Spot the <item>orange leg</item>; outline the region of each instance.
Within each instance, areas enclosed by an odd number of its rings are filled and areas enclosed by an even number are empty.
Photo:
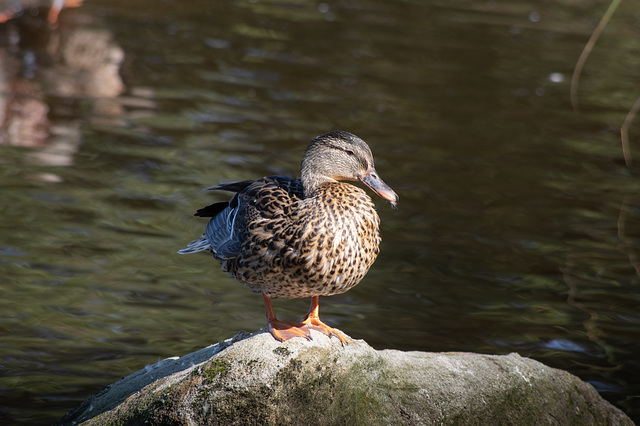
[[[51,6],[48,13],[47,18],[50,25],[55,28],[58,24],[58,18],[61,11],[64,7],[77,7],[82,6],[83,0],[51,0]]]
[[[330,337],[335,335],[344,345],[348,344],[346,340],[343,335],[339,332],[320,321],[319,316],[319,296],[313,296],[311,302],[309,311],[303,320],[303,324],[305,324],[310,328],[319,331],[324,334]]]
[[[311,339],[310,333],[305,323],[294,323],[279,321],[276,316],[271,303],[271,299],[263,293],[262,295],[265,307],[266,315],[269,326],[269,331],[276,340],[282,342],[294,337],[303,337],[310,341]]]
[[[58,22],[58,17],[60,12],[64,6],[63,1],[59,0],[53,0],[47,16],[48,21],[50,25],[55,26],[57,26]]]

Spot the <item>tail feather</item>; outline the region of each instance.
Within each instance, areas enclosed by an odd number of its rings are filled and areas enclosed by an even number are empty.
[[[208,251],[211,249],[211,245],[205,235],[204,235],[199,238],[192,241],[188,244],[186,248],[180,250],[176,253],[183,254],[189,254],[204,251]]]

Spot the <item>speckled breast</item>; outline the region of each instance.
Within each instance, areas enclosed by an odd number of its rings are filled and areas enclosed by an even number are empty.
[[[269,213],[254,212],[247,215],[253,219],[247,225],[248,235],[242,247],[242,255],[223,264],[223,268],[255,292],[262,292],[273,298],[298,298],[319,295],[326,296],[345,292],[360,282],[375,260],[379,252],[379,218],[370,197],[360,188],[340,181],[327,184],[318,195],[310,198],[272,201]],[[284,204],[274,208],[274,202]]]

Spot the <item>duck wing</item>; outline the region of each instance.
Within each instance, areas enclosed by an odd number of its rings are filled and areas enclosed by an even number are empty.
[[[234,258],[240,255],[243,242],[247,239],[248,225],[258,215],[264,218],[268,218],[281,211],[283,199],[301,199],[303,195],[303,189],[300,180],[281,176],[271,176],[254,181],[248,180],[217,185],[206,189],[236,192],[230,201],[214,203],[198,210],[195,215],[201,217],[211,217],[203,236],[191,242],[186,248],[179,251],[180,255],[208,250],[213,252],[215,257],[220,261]]]
[[[178,251],[179,254],[187,254],[205,251],[213,251],[215,254],[221,251],[225,253],[234,252],[238,249],[232,241],[234,223],[237,212],[238,200],[238,193],[256,181],[252,180],[246,180],[221,184],[206,188],[206,190],[222,190],[236,193],[230,201],[218,202],[199,209],[194,215],[200,217],[210,217],[212,218],[206,228],[205,233],[199,238],[190,242],[187,247]]]

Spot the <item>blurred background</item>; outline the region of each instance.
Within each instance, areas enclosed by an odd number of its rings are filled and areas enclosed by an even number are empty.
[[[631,123],[627,164],[623,154],[619,130],[640,94],[640,10],[636,1],[623,0],[586,61],[577,91],[578,111],[570,105],[570,81],[577,59],[610,3],[598,1],[252,0],[0,0],[0,413],[1,424],[50,424],[89,396],[122,377],[169,356],[181,356],[235,335],[240,330],[255,331],[266,326],[261,298],[223,274],[209,255],[179,256],[176,251],[201,234],[207,221],[192,216],[197,208],[227,196],[200,191],[215,183],[279,174],[298,176],[303,149],[314,136],[336,128],[351,131],[370,143],[380,175],[401,197],[398,210],[374,196],[382,221],[382,253],[361,284],[346,294],[321,299],[322,320],[375,347],[427,351],[467,351],[490,354],[518,353],[572,373],[595,386],[602,396],[640,422],[640,168],[640,120]],[[307,311],[308,299],[274,302],[279,319],[297,321]]]

